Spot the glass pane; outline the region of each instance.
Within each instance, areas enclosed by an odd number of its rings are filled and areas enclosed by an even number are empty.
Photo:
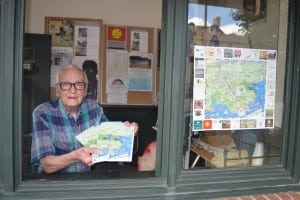
[[[220,0],[200,0],[196,1],[190,0],[188,9],[188,51],[186,67],[186,102],[185,102],[187,146],[184,156],[184,169],[190,169],[242,167],[280,164],[281,143],[282,139],[283,88],[285,75],[284,56],[278,56],[279,50],[285,50],[283,45],[279,46],[279,19],[288,12],[280,10],[280,0],[269,1],[265,0],[224,1]]]

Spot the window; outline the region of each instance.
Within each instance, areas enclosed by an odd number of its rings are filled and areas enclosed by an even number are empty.
[[[66,12],[61,7],[61,2],[28,0],[25,12],[26,19],[25,24],[24,47],[23,58],[25,67],[23,73],[22,129],[22,170],[23,180],[40,179],[45,176],[37,174],[37,170],[31,165],[30,161],[32,130],[32,110],[42,103],[55,98],[55,75],[62,66],[73,62],[79,66],[86,64],[86,68],[97,66],[94,70],[88,78],[95,81],[95,91],[99,91],[98,102],[100,102],[108,119],[112,121],[135,121],[139,123],[139,132],[134,143],[134,150],[131,162],[118,163],[114,162],[95,164],[92,168],[93,173],[102,173],[105,179],[113,176],[126,177],[143,177],[154,176],[155,166],[155,160],[144,155],[149,145],[156,140],[156,132],[151,126],[155,126],[157,118],[157,110],[155,93],[156,89],[151,89],[159,86],[156,75],[157,67],[157,39],[161,21],[161,1],[143,3],[137,2],[130,6],[125,2],[122,10],[115,13],[116,18],[112,17],[111,13],[105,11],[116,8],[110,1],[98,3],[91,1],[85,1],[86,8],[81,7],[82,3],[76,3],[68,6],[74,10],[87,14],[87,9],[96,14],[88,20],[88,16],[79,17],[75,14],[67,14],[71,17],[65,19],[61,16]],[[127,58],[129,54],[147,56],[151,57],[150,67],[139,70],[144,67],[131,68],[131,74],[141,74],[142,79],[150,83],[139,87],[133,82],[134,90],[123,94],[126,90],[119,91],[109,88],[108,79],[113,78],[123,81],[133,80],[125,77],[129,76],[126,68]],[[76,30],[83,32],[85,37],[90,34],[89,42],[99,41],[101,50],[94,44],[87,45],[88,53],[73,56],[73,32],[76,36]],[[104,32],[115,26],[121,28],[124,39],[109,42]],[[127,40],[131,39],[133,31],[139,36],[138,40],[139,48],[133,52],[127,52]],[[142,105],[135,105],[133,100],[138,98],[153,102]],[[144,14],[139,18],[122,17],[134,14],[139,15]],[[51,5],[52,9],[45,8],[41,10],[41,5]],[[119,66],[120,71],[110,69],[111,65],[115,68]],[[44,34],[45,24],[50,24],[45,32],[50,34]],[[95,59],[95,62],[82,62],[89,59]],[[108,45],[109,53],[103,46]],[[151,153],[155,154],[155,144]],[[96,93],[92,98],[98,98]],[[107,94],[113,92],[115,96]],[[52,37],[48,36],[55,31]],[[98,55],[94,58],[96,53],[104,55]],[[121,59],[116,59],[118,54]],[[97,39],[95,35],[101,35]],[[110,65],[104,65],[109,61]],[[99,74],[95,73],[99,68]],[[38,18],[41,21],[35,22]],[[128,101],[128,105],[123,104]]]
[[[188,35],[188,61],[186,67],[186,99],[185,110],[188,120],[186,124],[187,137],[184,169],[199,168],[213,168],[242,167],[280,164],[283,133],[283,118],[285,65],[285,57],[278,55],[281,49],[285,50],[285,45],[279,46],[279,41],[286,33],[280,32],[279,22],[280,18],[279,13],[280,1],[228,1],[227,3],[218,1],[190,1],[189,2]],[[281,10],[285,14],[287,11]]]
[[[158,133],[158,159],[163,161],[156,171],[158,176],[148,178],[112,179],[106,180],[95,176],[93,180],[89,179],[72,181],[66,177],[61,177],[60,182],[56,179],[28,181],[22,181],[22,144],[21,140],[22,100],[22,50],[24,2],[15,0],[2,0],[0,23],[1,27],[0,32],[0,87],[1,91],[0,106],[1,113],[0,118],[1,135],[0,144],[0,159],[6,162],[1,162],[0,169],[0,196],[4,199],[36,199],[53,195],[51,198],[85,199],[89,198],[130,199],[159,199],[163,198],[174,199],[206,199],[236,195],[294,190],[299,188],[300,166],[298,130],[299,130],[299,94],[298,90],[299,80],[298,71],[299,61],[298,57],[299,47],[299,1],[279,1],[279,17],[278,52],[278,66],[282,66],[286,76],[285,85],[276,85],[276,87],[283,87],[284,95],[282,107],[283,115],[281,127],[283,135],[280,165],[264,165],[257,167],[212,168],[197,170],[183,170],[186,147],[190,126],[184,126],[185,123],[190,123],[190,115],[191,109],[184,110],[184,102],[191,106],[185,87],[185,74],[189,75],[192,73],[185,73],[187,63],[185,51],[186,41],[182,38],[187,38],[188,2],[183,0],[176,1],[170,0],[163,0],[163,9],[161,43],[161,63],[160,67],[161,85],[159,93]],[[227,1],[217,0],[218,6],[226,7]],[[210,31],[217,31],[214,26]],[[214,6],[210,0],[201,3],[209,2]],[[228,2],[241,2],[237,0]],[[289,29],[287,34],[287,24]],[[287,57],[286,61],[282,58]]]

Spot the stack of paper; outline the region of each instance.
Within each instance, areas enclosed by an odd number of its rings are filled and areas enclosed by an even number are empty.
[[[100,152],[97,154],[92,155],[92,162],[94,163],[107,161],[114,162],[130,162],[132,159],[133,146],[134,134],[134,127],[126,126],[121,122],[104,122],[100,124],[87,129],[75,137],[81,144],[86,147],[94,147],[99,148]]]

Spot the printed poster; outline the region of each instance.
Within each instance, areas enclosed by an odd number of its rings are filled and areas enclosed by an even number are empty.
[[[148,39],[149,41],[148,31],[138,30],[134,30],[132,31],[131,32],[131,51],[146,52],[148,52]]]
[[[74,46],[74,57],[79,58],[89,58],[98,59],[99,57],[100,34],[100,27],[95,25],[96,26],[88,25],[85,26],[81,25],[77,25],[79,26],[75,26],[75,32],[74,41],[75,39]]]
[[[131,52],[129,54],[129,58],[128,79],[128,90],[131,91],[152,91],[152,83],[153,83],[152,79],[153,69],[152,65],[153,55],[149,53]]]
[[[128,94],[128,52],[125,50],[108,49],[107,51],[106,64],[107,62],[106,75],[106,86],[107,102],[113,104],[127,104]]]
[[[277,50],[252,49],[220,47],[194,46],[194,77],[193,100],[193,131],[210,130],[220,130],[251,129],[274,128],[275,89],[276,79],[276,66]]]
[[[126,27],[118,26],[107,26],[107,48],[110,49],[120,49],[124,50],[126,49],[127,41],[127,29]]]
[[[57,74],[63,67],[72,63],[73,55],[73,48],[69,47],[52,47],[51,50],[51,70],[50,81],[50,85],[51,87],[55,87],[56,83],[56,76]]]
[[[51,38],[52,46],[56,46],[71,47],[73,46],[74,24],[74,21],[69,19],[50,19],[47,25],[48,27],[48,34],[52,35],[51,36]]]

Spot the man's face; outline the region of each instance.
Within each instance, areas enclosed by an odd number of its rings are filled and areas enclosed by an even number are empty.
[[[83,100],[83,99],[86,95],[87,88],[87,84],[84,89],[75,89],[75,85],[73,84],[70,89],[66,90],[61,89],[59,84],[56,87],[56,96],[60,98],[62,102],[63,105],[68,109],[74,108],[79,106]],[[76,68],[66,68],[62,73],[59,79],[59,83],[74,83],[84,82],[84,76],[82,71]]]

